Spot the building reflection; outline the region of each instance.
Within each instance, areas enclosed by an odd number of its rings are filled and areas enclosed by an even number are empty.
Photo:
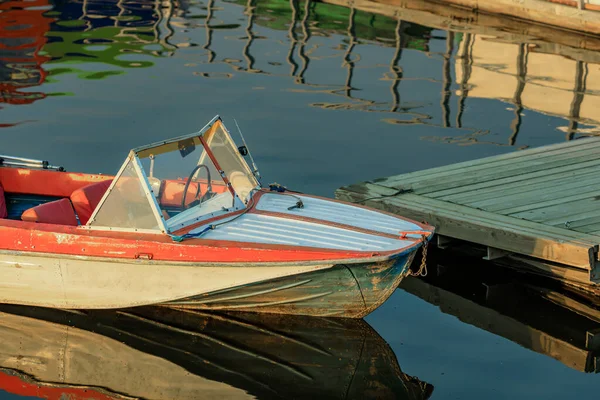
[[[488,16],[473,17],[468,11],[437,7],[426,7],[418,0],[407,0],[400,6],[357,0],[349,5],[341,0],[306,1],[294,0],[176,0],[55,0],[51,3],[36,1],[9,1],[1,4],[0,81],[3,102],[14,104],[29,103],[47,96],[42,90],[32,88],[57,75],[71,73],[82,79],[101,79],[137,68],[151,67],[159,57],[173,56],[183,48],[197,46],[196,53],[186,52],[186,57],[194,58],[195,75],[207,78],[234,78],[236,72],[290,77],[289,93],[327,94],[326,98],[309,105],[326,109],[381,113],[383,121],[396,124],[422,124],[451,129],[453,136],[424,138],[452,143],[491,143],[508,146],[519,146],[519,135],[530,128],[525,117],[528,110],[565,119],[565,124],[559,127],[568,139],[599,132],[600,119],[594,112],[600,102],[600,39],[550,31]],[[468,104],[475,99],[494,99],[493,107],[501,128],[469,123],[475,115]],[[417,71],[409,74],[403,66],[403,57],[406,49],[425,55],[434,73]],[[415,90],[413,82],[436,88],[440,102],[412,101]],[[277,50],[266,52],[260,40],[268,40]],[[488,139],[492,130],[503,139]],[[103,68],[88,68],[92,63],[101,64]],[[386,82],[386,89],[381,90],[379,81]],[[193,43],[199,34],[202,38],[199,44]],[[231,45],[235,41],[240,42],[241,48]],[[334,59],[338,66],[325,63]],[[209,63],[212,69],[201,70]],[[511,114],[504,113],[507,104]]]
[[[456,58],[456,79],[461,83],[457,93],[459,97],[459,116],[463,111],[465,98],[476,98],[498,99],[512,105],[514,117],[510,122],[510,132],[509,143],[514,145],[520,131],[527,128],[522,119],[523,113],[526,109],[566,119],[567,123],[563,128],[568,139],[572,139],[582,123],[598,130],[600,119],[596,111],[600,105],[600,65],[556,54],[551,46],[539,46],[521,42],[511,43],[495,36],[477,35],[467,39],[465,35],[459,46],[460,57]]]
[[[35,0],[30,2],[14,1],[7,1],[0,3],[0,103],[17,104],[28,104],[45,97],[44,93],[33,91],[23,91],[23,89],[38,86],[44,82],[46,74],[41,65],[48,61],[49,57],[41,55],[40,51],[47,40],[46,35],[49,31],[53,19],[43,15],[49,6],[48,0]]]
[[[102,1],[98,0],[64,1],[33,0],[29,1],[8,1],[0,3],[0,102],[11,104],[28,104],[47,96],[45,92],[25,89],[40,86],[51,76],[69,72],[77,73],[82,79],[99,79],[112,75],[123,73],[123,68],[135,68],[152,66],[152,62],[139,55],[153,57],[169,55],[175,48],[167,42],[173,33],[168,24],[175,5],[172,1],[137,0]],[[90,72],[80,69],[85,63],[102,63],[106,70]],[[71,65],[77,63],[77,69]]]

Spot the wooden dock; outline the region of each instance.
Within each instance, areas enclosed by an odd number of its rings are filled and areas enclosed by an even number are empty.
[[[512,258],[518,268],[526,268],[567,281],[587,285],[600,283],[598,252],[600,241],[600,138],[587,138],[531,149],[360,183],[341,188],[335,192],[338,199],[359,203],[436,226],[439,247],[449,246],[458,241],[485,247],[488,259]]]

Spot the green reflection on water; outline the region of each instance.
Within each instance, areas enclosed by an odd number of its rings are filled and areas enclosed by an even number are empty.
[[[311,1],[309,7],[311,25],[316,27],[321,32],[326,32],[330,34],[337,34],[346,35],[350,18],[353,17],[353,27],[355,36],[359,39],[378,41],[386,40],[395,40],[395,34],[398,21],[392,18],[363,11],[359,11],[352,15],[353,10],[347,7]],[[288,0],[270,0],[258,2],[255,7],[254,14],[259,17],[256,21],[257,24],[276,30],[288,30],[294,11]],[[428,37],[433,28],[417,25],[413,25],[404,33],[411,37],[405,47],[424,51],[428,51]],[[304,19],[305,2],[294,2],[299,14],[295,20],[300,20]],[[247,1],[237,0],[231,3],[245,6]]]
[[[169,33],[162,24],[170,19],[170,14],[165,12],[176,6],[171,2],[168,7],[156,7],[159,3],[151,1],[143,2],[126,0],[115,4],[93,1],[85,3],[65,2],[58,2],[55,9],[45,14],[56,19],[45,36],[49,39],[41,49],[50,59],[46,64],[51,65],[98,63],[123,69],[136,68],[147,68],[154,65],[154,61],[149,61],[148,57],[161,57],[169,54],[175,48],[167,43],[166,37]],[[76,67],[53,68],[50,75],[54,76],[67,73],[75,73],[81,79],[104,79],[111,76],[122,75],[125,71],[106,70],[89,72]],[[127,59],[118,58],[126,54],[128,55]]]

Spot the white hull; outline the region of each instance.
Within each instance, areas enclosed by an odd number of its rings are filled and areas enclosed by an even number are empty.
[[[0,251],[0,303],[17,304],[57,308],[88,309],[109,309],[166,303],[175,300],[233,287],[330,268],[333,264],[313,265],[234,266],[200,265],[188,265],[143,261],[134,262],[126,260],[107,261],[93,258],[56,256],[27,256]]]

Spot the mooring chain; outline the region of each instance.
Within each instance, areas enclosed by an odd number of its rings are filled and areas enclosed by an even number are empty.
[[[422,250],[422,257],[421,264],[418,271],[416,272],[412,272],[411,270],[411,275],[416,276],[420,276],[424,277],[427,276],[428,272],[426,262],[427,259],[428,243],[427,237],[424,235],[422,235],[422,243],[423,241]]]

